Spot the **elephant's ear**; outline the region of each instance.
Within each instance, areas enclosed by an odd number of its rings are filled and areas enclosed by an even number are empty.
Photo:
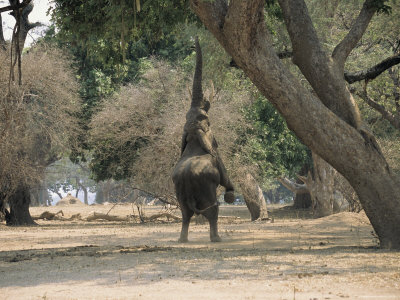
[[[209,101],[204,98],[204,103],[203,108],[205,112],[208,112],[210,108],[210,101]]]

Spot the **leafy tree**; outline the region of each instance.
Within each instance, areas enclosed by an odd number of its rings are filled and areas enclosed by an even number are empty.
[[[288,176],[292,177],[296,175],[300,169],[307,161],[309,157],[307,148],[302,144],[298,140],[294,135],[287,127],[285,122],[281,116],[271,104],[263,97],[260,94],[247,111],[247,122],[251,122],[252,126],[250,130],[252,138],[247,142],[248,154],[252,161],[259,164],[259,168],[263,174],[262,178],[271,180],[281,176]]]
[[[7,225],[24,225],[33,223],[29,213],[30,195],[29,190],[38,185],[44,174],[45,167],[58,159],[74,142],[79,129],[76,125],[77,121],[76,115],[80,105],[80,100],[77,94],[77,85],[73,74],[69,66],[67,56],[59,50],[50,48],[43,45],[31,49],[23,58],[21,69],[24,75],[23,85],[7,84],[0,85],[0,107],[2,118],[0,124],[0,129],[2,133],[0,143],[0,173],[2,179],[0,183],[1,196],[0,201],[1,210],[7,215]],[[0,72],[0,79],[3,83],[9,81],[9,68],[2,68]],[[0,53],[0,60],[3,61],[7,58],[5,53]],[[9,203],[10,211],[6,210],[5,203]]]
[[[304,2],[300,0],[292,1],[280,0],[279,2],[293,47],[293,60],[314,90],[315,94],[309,93],[300,83],[282,64],[271,44],[270,34],[266,29],[264,19],[264,1],[230,1],[229,6],[227,2],[222,0],[207,2],[191,0],[192,7],[203,22],[258,88],[279,111],[285,119],[288,125],[304,143],[341,173],[350,183],[357,193],[365,211],[379,238],[382,247],[391,248],[400,248],[400,233],[397,225],[400,220],[400,182],[390,169],[373,136],[363,125],[356,105],[343,77],[345,62],[351,51],[361,38],[374,14],[386,7],[385,1],[365,1],[360,13],[348,33],[335,48],[330,55],[322,48],[314,26],[309,16],[308,10]]]

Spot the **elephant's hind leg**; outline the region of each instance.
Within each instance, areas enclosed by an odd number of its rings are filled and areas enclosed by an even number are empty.
[[[183,243],[188,242],[188,231],[191,217],[193,216],[194,212],[188,208],[185,204],[181,203],[182,219],[182,227],[180,237],[178,240],[178,242]]]
[[[218,213],[219,209],[218,205],[214,205],[216,206],[211,207],[204,212],[203,215],[208,219],[210,227],[210,238],[211,242],[220,242],[222,241],[219,235],[218,234]]]

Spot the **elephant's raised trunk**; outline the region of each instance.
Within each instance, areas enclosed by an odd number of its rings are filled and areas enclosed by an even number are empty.
[[[196,55],[196,64],[194,76],[193,85],[192,98],[191,107],[201,107],[202,105],[203,98],[202,85],[202,54],[199,42],[197,35],[195,39]]]

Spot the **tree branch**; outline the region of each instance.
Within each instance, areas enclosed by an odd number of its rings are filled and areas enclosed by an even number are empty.
[[[194,0],[190,2],[193,10],[199,13],[199,17],[203,20],[203,22],[214,35],[219,36],[221,35],[221,30],[223,29],[225,21],[225,17],[227,13],[228,9],[228,3],[224,0],[206,1],[198,0]],[[209,12],[203,14],[202,12]]]
[[[366,0],[359,14],[349,32],[339,44],[335,48],[331,56],[343,71],[345,61],[350,53],[354,48],[363,35],[367,27],[376,11],[376,7],[370,4],[374,1],[372,0]]]
[[[385,106],[378,103],[368,96],[366,89],[366,85],[365,83],[364,91],[361,93],[357,93],[357,95],[361,97],[367,104],[381,114],[383,118],[387,120],[395,128],[400,130],[400,116],[397,116],[392,113],[385,108]]]
[[[18,9],[26,7],[32,0],[23,0],[23,2],[18,5],[11,5],[0,8],[0,13],[9,11],[13,11]]]
[[[365,80],[372,80],[379,76],[382,73],[392,67],[400,63],[400,51],[399,53],[385,59],[379,63],[367,69],[355,72],[351,72],[345,71],[344,76],[345,80],[350,84],[360,81]],[[280,59],[292,58],[293,54],[293,51],[288,50],[286,51],[278,52],[277,54]],[[237,67],[233,60],[230,66]]]
[[[298,65],[304,75],[309,79],[315,72],[322,73],[327,73],[326,55],[323,51],[314,26],[308,12],[307,6],[303,0],[278,0],[284,16],[285,24],[291,40],[293,51],[293,60],[296,65]],[[307,69],[303,66],[315,65],[316,64],[320,67]],[[320,73],[317,77],[321,75]]]
[[[28,22],[27,25],[28,29],[27,27],[28,31],[37,27],[44,26],[46,25],[40,22],[38,22],[32,23]]]
[[[358,81],[365,80],[370,80],[374,79],[382,73],[388,69],[395,65],[400,64],[400,51],[399,53],[386,59],[372,67],[368,68],[368,69],[355,72],[354,73],[344,72],[344,76],[346,81],[350,84],[351,84]]]
[[[286,26],[292,43],[293,51],[293,61],[299,68],[317,95],[319,100],[335,114],[355,128],[358,129],[360,125],[360,118],[358,108],[347,88],[343,76],[343,71],[332,63],[328,55],[322,48],[304,0],[278,0],[282,10]]]
[[[307,188],[306,184],[299,184],[292,181],[285,177],[285,178],[280,177],[278,180],[282,185],[295,194],[304,194],[309,193],[309,189]]]

